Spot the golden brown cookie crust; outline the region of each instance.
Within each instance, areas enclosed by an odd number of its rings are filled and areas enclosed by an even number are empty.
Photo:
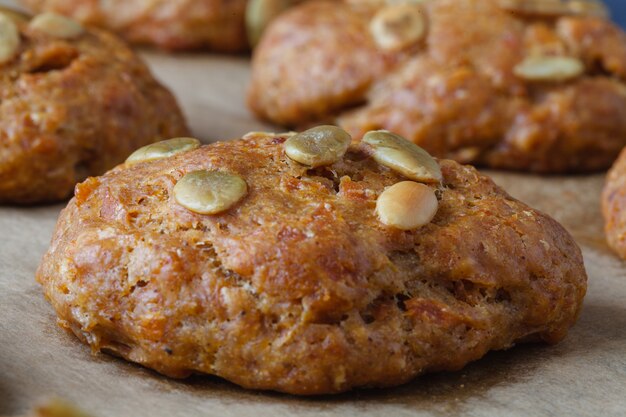
[[[507,349],[517,342],[534,340],[561,341],[577,317],[587,285],[581,253],[571,237],[556,221],[512,198],[473,168],[442,160],[443,184],[431,185],[439,197],[439,209],[432,222],[417,230],[403,231],[382,225],[375,214],[376,198],[385,188],[406,179],[376,163],[354,144],[343,159],[330,166],[311,169],[287,158],[282,147],[288,135],[248,134],[245,139],[216,143],[166,159],[118,167],[101,177],[91,178],[79,185],[75,196],[61,215],[52,243],[36,275],[62,323],[96,351],[108,351],[176,378],[199,372],[217,375],[248,388],[276,390],[296,394],[336,393],[357,387],[380,387],[398,385],[424,372],[458,369],[493,349]],[[247,195],[229,210],[217,215],[199,215],[177,204],[172,188],[186,173],[202,169],[235,173],[248,183]]]
[[[602,197],[602,205],[605,222],[605,230],[608,243],[619,256],[626,259],[626,147],[608,174]]]
[[[22,0],[23,4],[35,12],[52,11],[71,16],[85,23],[114,31],[132,43],[152,45],[169,50],[206,49],[225,52],[235,52],[247,50],[247,42],[244,24],[246,0],[179,0],[175,1],[161,0],[116,0],[103,2],[95,0]]]
[[[0,66],[0,138],[0,203],[29,203],[53,201],[69,197],[75,184],[90,175],[99,175],[124,160],[127,155],[139,146],[173,136],[187,135],[188,131],[184,119],[172,94],[156,81],[142,60],[122,42],[111,34],[95,29],[90,29],[71,39],[63,39],[34,30],[28,23],[17,21],[21,39],[14,57]]]
[[[387,51],[376,45],[369,23],[385,2],[357,1],[307,3],[284,14],[271,25],[254,55],[252,79],[248,100],[253,111],[262,118],[287,126],[301,126],[320,120],[333,119],[357,138],[369,130],[386,129],[403,135],[437,156],[489,167],[545,173],[589,172],[608,168],[626,142],[626,34],[604,18],[568,15],[554,17],[522,15],[502,9],[500,0],[433,0],[421,3],[421,12],[426,23],[424,38],[399,51]],[[583,74],[561,81],[531,81],[520,76],[515,68],[527,58],[537,56],[565,56],[583,64]]]

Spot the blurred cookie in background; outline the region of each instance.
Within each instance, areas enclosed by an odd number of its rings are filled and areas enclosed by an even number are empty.
[[[602,197],[602,205],[605,222],[605,230],[607,238],[609,244],[619,256],[626,259],[626,147],[620,157],[613,166],[608,175]]]
[[[255,44],[268,21],[287,8],[302,0],[181,0],[177,1],[163,0],[113,0],[104,2],[91,0],[21,0],[24,5],[34,11],[52,11],[70,16],[86,24],[110,29],[132,43],[156,46],[163,49],[176,50],[204,49],[219,52],[239,52],[247,50],[250,44]]]
[[[626,36],[622,30],[606,18],[608,12],[604,3],[587,0],[426,0],[422,1],[347,0],[339,2],[309,2],[286,11],[270,25],[254,55],[252,81],[248,99],[250,107],[261,118],[286,126],[304,126],[321,121],[337,123],[358,139],[368,130],[385,129],[399,133],[438,156],[487,167],[545,173],[573,173],[605,170],[611,165],[626,142]]]
[[[98,29],[88,29],[72,19],[53,13],[45,13],[32,17],[2,8],[0,12],[0,157],[0,203],[15,203],[22,204],[55,201],[69,197],[76,183],[91,175],[101,174],[123,160],[136,148],[167,137],[188,135],[185,121],[173,95],[157,81],[139,57],[114,35]]]

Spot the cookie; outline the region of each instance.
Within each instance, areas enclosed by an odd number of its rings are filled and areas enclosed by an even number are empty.
[[[5,10],[0,13],[0,87],[1,95],[0,114],[0,203],[33,203],[60,200],[69,196],[75,184],[90,175],[99,175],[121,162],[137,147],[173,136],[188,135],[188,128],[172,94],[156,81],[144,63],[126,45],[111,34],[95,29],[87,29],[74,21],[56,14],[46,13],[31,18]]]
[[[175,2],[159,0],[117,0],[104,2],[88,0],[22,0],[23,4],[35,11],[53,11],[73,17],[87,24],[109,29],[117,33],[132,43],[152,45],[169,50],[179,50],[205,48],[216,51],[233,52],[246,50],[248,46],[244,21],[247,0],[184,0]]]
[[[175,3],[158,0],[120,0],[105,2],[96,2],[89,0],[22,0],[25,6],[37,11],[52,11],[73,17],[84,23],[109,29],[119,34],[132,43],[155,46],[167,50],[182,50],[205,49],[221,52],[238,52],[246,50],[257,43],[266,26],[283,11],[304,0],[183,0]]]
[[[608,168],[626,142],[626,34],[603,16],[606,11],[600,3],[592,1],[439,0],[421,1],[346,0],[339,2],[309,2],[287,11],[272,23],[255,53],[248,101],[252,110],[263,119],[285,126],[302,126],[322,120],[337,122],[356,138],[373,129],[387,129],[403,135],[437,156],[487,167],[543,173],[571,173],[596,171]]]
[[[412,143],[387,132],[370,132],[363,143],[349,145],[350,137],[338,128],[322,127],[299,134],[249,133],[241,139],[198,147],[190,141],[141,150],[126,163],[100,177],[91,178],[77,186],[77,193],[61,214],[52,243],[36,274],[61,323],[95,351],[110,352],[178,379],[198,372],[217,375],[244,387],[300,394],[336,393],[358,387],[381,387],[399,385],[425,372],[457,369],[495,349],[506,349],[521,341],[559,342],[576,319],[587,287],[581,252],[571,237],[556,221],[514,199],[473,168],[448,160],[435,160]]]
[[[619,256],[626,259],[626,147],[608,174],[602,196],[602,205],[605,222],[605,231],[607,238],[609,244]]]

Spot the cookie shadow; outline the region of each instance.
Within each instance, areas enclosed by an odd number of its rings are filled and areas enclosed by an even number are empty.
[[[176,384],[176,388],[196,396],[211,390],[222,398],[229,396],[235,401],[259,401],[266,400],[285,405],[295,411],[324,411],[346,404],[358,407],[366,407],[370,404],[401,405],[415,411],[426,410],[435,415],[462,415],[469,402],[487,398],[491,389],[522,384],[533,379],[551,359],[560,360],[564,358],[576,358],[610,350],[614,343],[626,343],[626,309],[618,306],[586,305],[579,321],[564,341],[554,346],[543,344],[525,344],[516,346],[508,350],[491,352],[481,359],[456,372],[443,372],[424,375],[408,383],[395,388],[375,389],[361,389],[342,394],[311,397],[298,397],[280,393],[247,391],[218,377],[197,375]]]
[[[394,388],[374,389],[360,389],[337,395],[326,395],[311,397],[299,397],[291,395],[265,391],[248,391],[217,377],[197,375],[168,388],[199,398],[209,394],[229,403],[256,403],[260,405],[264,403],[282,407],[288,415],[296,415],[304,413],[340,413],[348,407],[352,410],[370,410],[374,407],[378,409],[386,405],[408,410],[417,414],[421,411],[436,416],[464,416],[472,402],[486,398],[493,388],[522,383],[533,376],[538,368],[555,347],[536,344],[519,345],[507,351],[491,352],[480,360],[470,364],[460,371],[454,372],[445,372],[423,375],[406,384]]]
[[[386,405],[418,414],[422,412],[437,416],[465,416],[478,404],[489,401],[493,390],[530,384],[541,378],[551,362],[566,361],[583,361],[614,350],[616,343],[626,345],[626,307],[592,304],[585,306],[579,321],[571,330],[569,336],[562,342],[556,345],[536,344],[522,344],[505,351],[495,351],[455,372],[443,372],[424,375],[398,387],[381,389],[360,389],[341,394],[310,397],[302,397],[266,391],[246,390],[221,378],[209,375],[196,375],[184,380],[170,379],[151,370],[106,354],[98,355],[97,360],[114,365],[116,377],[140,378],[147,382],[153,391],[190,397],[201,402],[211,398],[219,398],[223,404],[257,404],[260,408],[265,404],[281,407],[285,415],[297,415],[303,413],[340,413],[348,408],[352,410],[368,410]],[[0,413],[4,409],[0,403]],[[3,388],[0,383],[0,395]]]
[[[13,412],[12,405],[14,402],[14,398],[13,398],[10,390],[6,383],[5,379],[0,377],[0,415],[5,416],[5,415],[9,416]]]
[[[568,338],[569,343],[564,344],[564,349],[571,348],[570,353],[581,354],[585,352],[589,354],[599,351],[610,351],[612,346],[617,345],[626,346],[626,306],[614,305],[602,305],[594,303],[585,304],[578,322],[572,329]]]

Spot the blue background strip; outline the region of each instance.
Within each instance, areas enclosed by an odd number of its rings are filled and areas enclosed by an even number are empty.
[[[606,4],[611,8],[611,13],[612,19],[622,26],[622,27],[626,28],[626,0],[605,0]]]

